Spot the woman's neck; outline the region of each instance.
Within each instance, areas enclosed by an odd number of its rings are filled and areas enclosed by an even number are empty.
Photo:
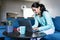
[[[41,17],[41,13],[37,13],[39,14],[37,15]]]

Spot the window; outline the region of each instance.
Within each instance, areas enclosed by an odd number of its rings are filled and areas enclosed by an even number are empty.
[[[32,17],[34,13],[31,8],[24,8],[23,10],[23,14],[24,18],[31,17]]]

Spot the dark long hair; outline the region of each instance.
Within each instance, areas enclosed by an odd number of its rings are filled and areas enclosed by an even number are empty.
[[[37,3],[39,2],[34,2],[31,7],[35,7],[36,8],[40,7],[41,13],[41,17],[42,15],[42,13],[45,11],[47,11],[44,5],[42,4]]]

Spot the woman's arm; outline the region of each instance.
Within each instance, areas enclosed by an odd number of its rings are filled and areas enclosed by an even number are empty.
[[[34,17],[35,22],[33,26],[31,27],[34,28],[38,27],[38,22],[36,18]]]
[[[43,12],[43,17],[46,19],[47,25],[42,26],[37,29],[40,31],[44,31],[50,29],[50,28],[54,28],[54,25],[52,19],[49,14],[48,12]]]

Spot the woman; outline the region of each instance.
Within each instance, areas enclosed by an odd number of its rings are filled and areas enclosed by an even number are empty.
[[[48,35],[49,34],[53,34],[55,30],[55,29],[52,19],[49,14],[49,12],[48,12],[43,4],[38,4],[40,3],[36,2],[34,3],[33,3],[31,7],[33,11],[35,14],[34,13],[35,24],[32,26],[33,30],[43,32],[47,34]],[[38,26],[38,22],[39,24],[42,26]]]

